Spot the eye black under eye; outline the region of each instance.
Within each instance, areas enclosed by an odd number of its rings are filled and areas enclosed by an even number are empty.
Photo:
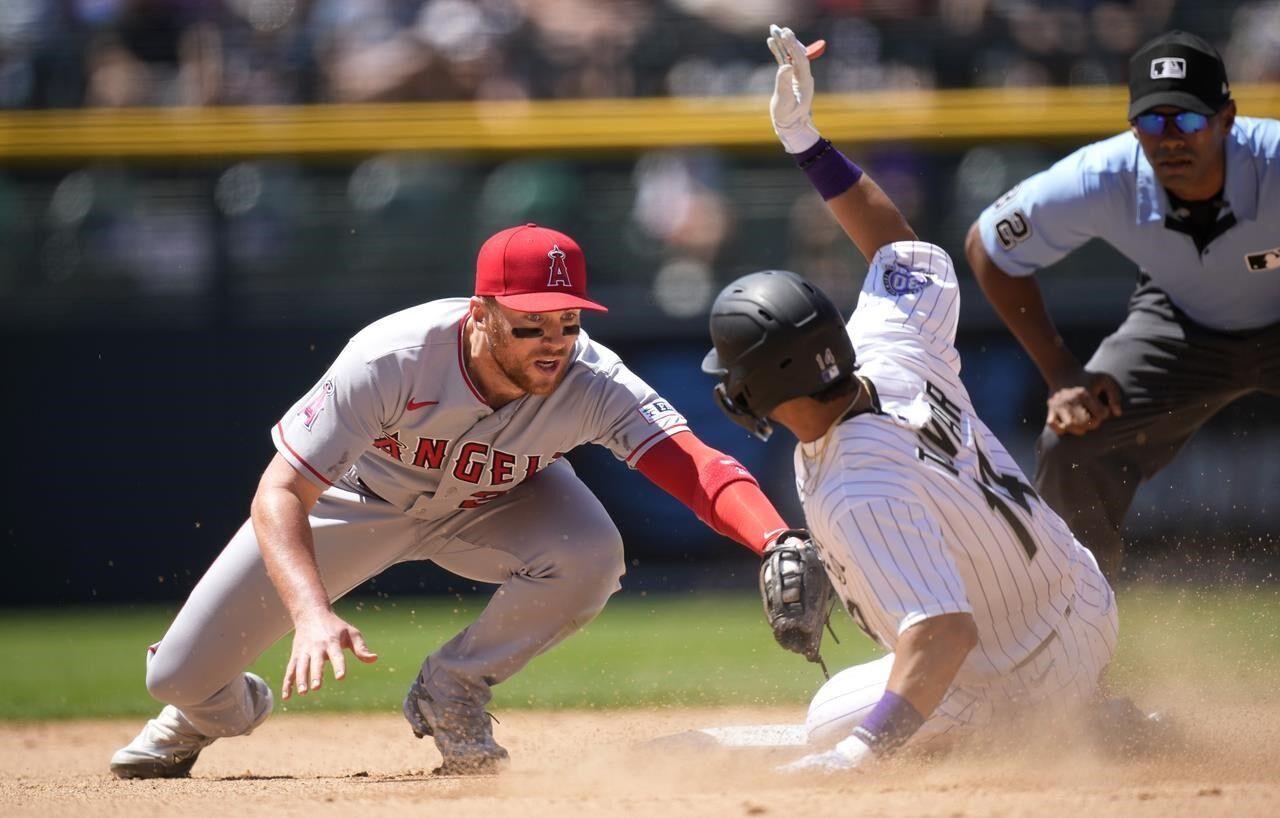
[[[563,329],[563,334],[567,336],[572,335],[578,335],[580,332],[580,325],[566,325]]]
[[[526,339],[532,339],[542,337],[544,331],[540,328],[518,327],[512,328],[512,334],[515,338]]]

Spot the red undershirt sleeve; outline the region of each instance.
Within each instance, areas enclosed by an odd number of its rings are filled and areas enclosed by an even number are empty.
[[[736,541],[759,555],[778,532],[788,528],[753,476],[735,459],[705,444],[691,432],[684,432],[663,440],[644,454],[635,467],[654,483],[689,507],[700,520],[719,533]]]

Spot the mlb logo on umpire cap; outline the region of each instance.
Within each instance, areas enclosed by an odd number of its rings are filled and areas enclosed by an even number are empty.
[[[1216,49],[1204,39],[1184,31],[1169,31],[1143,45],[1130,60],[1129,73],[1130,103],[1128,113],[1129,120],[1158,106],[1170,106],[1210,116],[1216,114],[1231,98],[1224,64]]]
[[[605,307],[586,298],[587,275],[584,255],[578,244],[566,234],[530,223],[500,231],[487,239],[478,252],[476,267],[475,296],[492,296],[506,308],[533,313],[578,309],[608,311]]]
[[[1162,57],[1151,60],[1150,73],[1150,79],[1184,79],[1187,75],[1186,59],[1174,57]]]

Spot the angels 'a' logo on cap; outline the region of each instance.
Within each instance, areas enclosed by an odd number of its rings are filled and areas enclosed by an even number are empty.
[[[1160,57],[1152,60],[1150,68],[1150,79],[1186,79],[1186,62],[1185,58],[1169,57]]]
[[[573,287],[566,264],[566,254],[555,244],[551,249],[547,254],[550,260],[550,266],[547,287],[554,287],[561,286],[569,288]]]

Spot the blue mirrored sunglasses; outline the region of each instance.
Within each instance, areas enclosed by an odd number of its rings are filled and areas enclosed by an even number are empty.
[[[1192,134],[1203,130],[1208,126],[1209,117],[1199,113],[1188,111],[1184,111],[1174,114],[1166,114],[1150,112],[1142,114],[1134,118],[1133,122],[1142,132],[1150,136],[1158,136],[1164,133],[1168,123],[1171,119],[1180,133],[1185,134]]]

